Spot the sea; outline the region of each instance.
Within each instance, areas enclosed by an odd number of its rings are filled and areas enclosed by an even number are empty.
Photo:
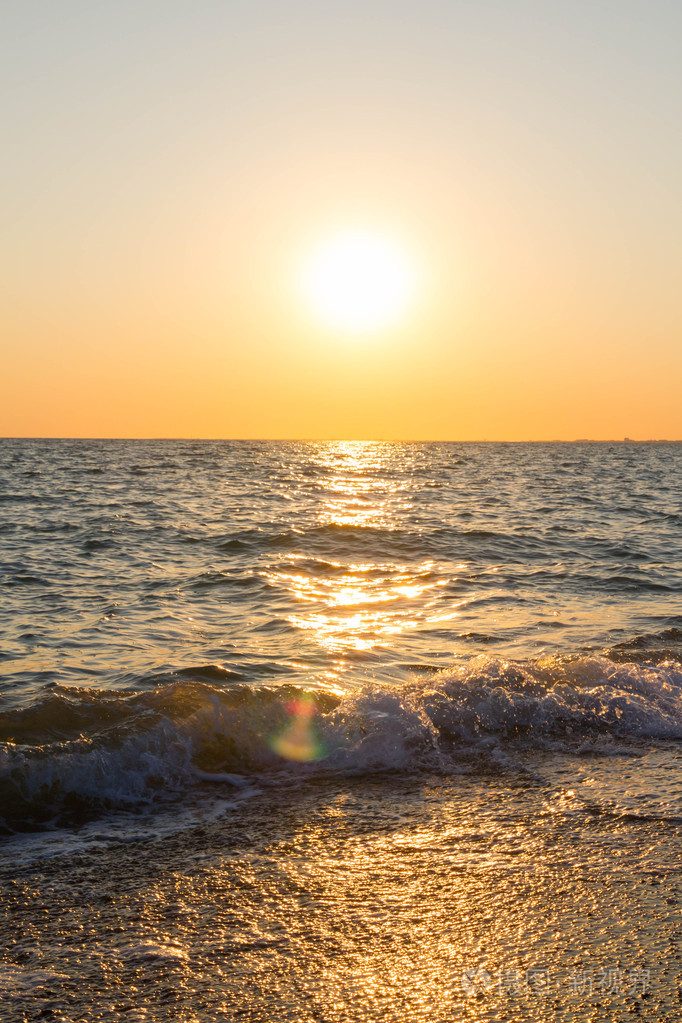
[[[0,446],[0,1020],[290,1023],[602,1020],[682,1019],[682,446],[675,443],[438,443],[4,439]]]

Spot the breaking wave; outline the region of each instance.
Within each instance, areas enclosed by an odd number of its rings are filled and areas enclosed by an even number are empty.
[[[268,785],[284,778],[388,772],[502,771],[513,768],[517,752],[560,748],[606,752],[621,744],[657,739],[682,740],[682,663],[651,655],[646,638],[604,656],[563,657],[511,662],[481,656],[459,666],[397,685],[369,684],[348,694],[313,686],[254,687],[225,678],[217,665],[211,674],[205,666],[147,692],[106,692],[53,685],[32,707],[0,713],[0,793],[5,833],[76,823],[114,808],[127,808],[172,799],[193,788],[210,784],[241,786],[254,777]]]

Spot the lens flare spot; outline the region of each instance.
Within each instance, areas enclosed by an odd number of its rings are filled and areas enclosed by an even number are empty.
[[[289,720],[282,730],[270,740],[270,745],[274,752],[286,759],[298,762],[316,762],[324,756],[324,749],[318,735],[316,721],[318,712],[314,700],[308,697],[303,697],[288,704]]]

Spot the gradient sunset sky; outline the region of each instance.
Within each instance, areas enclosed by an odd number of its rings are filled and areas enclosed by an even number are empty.
[[[1,436],[467,439],[680,438],[682,362],[682,5],[662,0],[579,0],[291,2],[284,0],[53,2],[3,3],[0,17],[3,155]],[[417,270],[420,283],[409,311],[386,329],[352,333],[314,318],[298,285],[307,254],[337,232],[358,229],[396,242]]]

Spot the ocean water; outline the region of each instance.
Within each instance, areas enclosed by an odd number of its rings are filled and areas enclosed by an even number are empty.
[[[676,444],[440,444],[184,441],[5,440],[0,442],[0,876],[3,886],[0,1020],[534,1020],[679,1019],[682,1012],[679,900],[682,894],[682,449]]]

